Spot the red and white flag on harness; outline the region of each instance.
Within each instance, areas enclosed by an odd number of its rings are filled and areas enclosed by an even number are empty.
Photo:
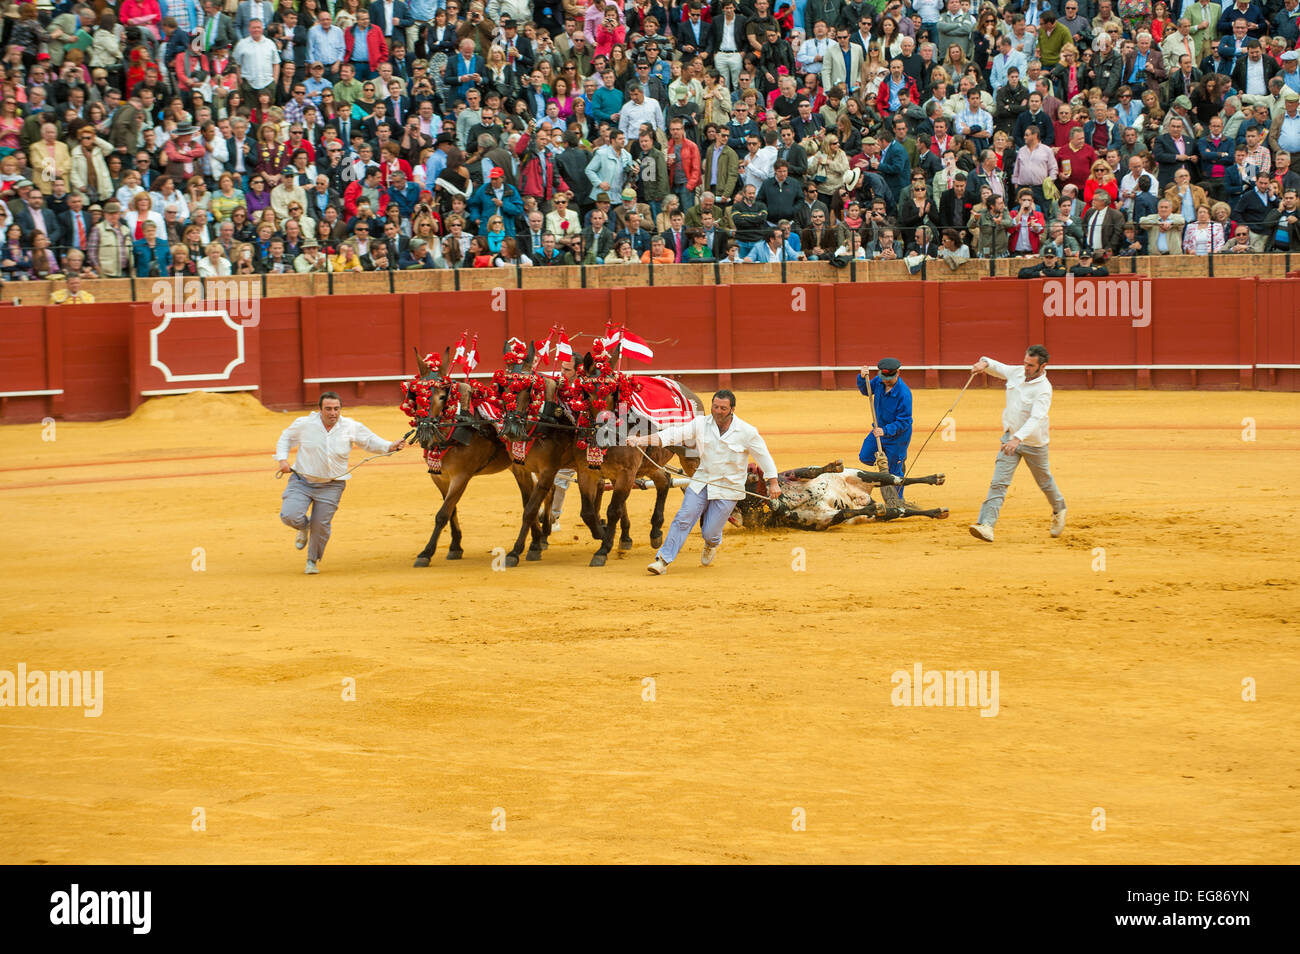
[[[562,327],[558,331],[558,340],[555,347],[555,352],[558,364],[567,360],[573,360],[573,350],[569,338]]]
[[[465,343],[469,331],[465,331],[454,348],[447,373],[450,374],[454,373],[458,366],[464,363],[466,355]]]
[[[477,366],[478,362],[477,347],[477,341],[478,335],[476,334],[473,339],[467,352],[465,352],[463,364],[467,372],[473,371]]]
[[[534,342],[534,347],[537,366],[549,366],[551,353],[551,335],[544,339],[538,340]]]
[[[620,345],[621,353],[627,357],[645,363],[651,363],[654,354],[646,340],[623,327],[613,333],[612,337],[607,338],[605,343],[607,348],[616,344]]]

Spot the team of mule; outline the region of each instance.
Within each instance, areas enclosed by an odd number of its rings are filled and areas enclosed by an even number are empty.
[[[589,565],[604,566],[621,527],[620,549],[632,547],[626,503],[633,488],[654,486],[655,500],[650,529],[651,546],[658,548],[663,540],[664,509],[671,486],[683,486],[698,464],[687,447],[633,447],[624,442],[628,433],[649,433],[704,413],[702,400],[681,383],[665,377],[626,374],[619,369],[619,346],[597,338],[580,362],[570,352],[558,354],[558,371],[538,370],[549,354],[512,337],[504,346],[504,368],[485,380],[471,378],[463,347],[417,358],[418,374],[402,386],[407,398],[401,406],[409,417],[432,480],[443,497],[428,542],[415,559],[415,567],[429,567],[444,529],[450,526],[447,560],[463,557],[462,530],[456,513],[471,478],[510,469],[520,491],[522,514],[518,536],[505,557],[506,567],[541,559],[551,530],[550,501],[556,475],[563,469],[574,470],[581,498],[581,518],[599,545]],[[921,510],[883,493],[896,504],[873,502],[870,488],[884,484],[943,483],[943,475],[903,479],[869,471],[844,472],[839,461],[824,468],[802,468],[782,474],[783,499],[768,502],[760,492],[751,492],[734,519],[752,525],[823,529],[842,523],[913,516],[947,517],[947,510]],[[610,496],[603,520],[599,510],[606,492]]]

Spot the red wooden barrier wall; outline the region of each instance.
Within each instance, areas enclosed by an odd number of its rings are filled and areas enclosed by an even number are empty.
[[[238,380],[256,382],[260,399],[271,407],[301,407],[325,389],[337,390],[347,402],[398,403],[395,381],[371,380],[412,373],[414,351],[442,350],[466,329],[478,334],[483,371],[498,367],[497,351],[506,337],[541,338],[555,322],[574,332],[599,332],[612,320],[656,341],[653,369],[677,373],[701,390],[720,385],[746,389],[850,387],[857,366],[889,354],[901,359],[914,386],[954,386],[966,381],[965,368],[983,352],[1014,360],[1028,343],[1043,342],[1053,354],[1052,381],[1060,387],[1252,388],[1300,391],[1300,283],[1283,279],[1150,279],[1151,322],[1137,328],[1129,317],[1103,318],[1044,315],[1044,282],[1014,281],[740,285],[495,291],[265,299]],[[6,308],[0,314],[0,422],[31,421],[50,415],[72,419],[99,419],[127,415],[145,388],[141,340],[159,322],[148,303]]]

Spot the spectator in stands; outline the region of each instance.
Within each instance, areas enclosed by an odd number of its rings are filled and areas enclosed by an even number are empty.
[[[64,287],[53,290],[50,295],[49,303],[53,305],[76,304],[89,304],[95,302],[94,296],[82,288],[82,276],[78,274],[67,274],[64,278]]]
[[[999,0],[1004,20],[963,2],[914,4],[927,40],[901,3],[887,2],[879,25],[861,4],[810,0],[813,12],[749,4],[694,11],[640,4],[623,13],[594,4],[569,33],[559,17],[519,3],[451,5],[424,23],[404,5],[307,5],[299,28],[289,5],[245,1],[230,15],[216,3],[133,1],[102,16],[59,7],[52,19],[34,6],[16,18],[0,107],[0,187],[9,189],[0,228],[13,221],[47,238],[56,263],[84,251],[83,267],[115,279],[161,268],[153,252],[135,261],[146,220],[171,251],[171,270],[214,269],[205,250],[215,239],[235,275],[264,271],[276,240],[295,269],[313,238],[316,260],[338,259],[343,241],[354,236],[356,259],[374,266],[376,241],[395,265],[418,233],[435,264],[472,265],[518,236],[524,256],[541,263],[542,232],[554,236],[547,262],[621,260],[612,241],[626,236],[636,259],[648,253],[654,232],[684,237],[680,259],[703,260],[694,236],[672,228],[672,209],[687,213],[682,229],[705,228],[697,203],[711,206],[704,244],[716,259],[749,257],[783,218],[794,222],[789,246],[821,261],[860,228],[867,247],[884,226],[952,228],[976,256],[1031,253],[1060,224],[1060,243],[1090,247],[1081,231],[1099,190],[1111,196],[1104,222],[1112,247],[1129,254],[1149,239],[1146,228],[1116,239],[1115,214],[1146,221],[1168,197],[1201,249],[1214,246],[1199,209],[1218,200],[1234,208],[1209,214],[1234,246],[1233,217],[1244,223],[1257,252],[1294,251],[1288,229],[1277,228],[1288,190],[1300,187],[1289,156],[1300,149],[1300,67],[1294,0],[1217,8],[1213,3],[1155,9],[1147,3]],[[624,205],[642,204],[645,220],[629,233]],[[5,274],[50,273],[49,256]],[[427,200],[437,220],[418,230],[418,208]],[[925,189],[929,213],[913,200],[913,175]],[[1020,214],[1022,186],[1041,222]],[[916,247],[940,252],[932,231]],[[1005,213],[1015,228],[989,229]],[[597,205],[606,221],[590,229]]]
[[[144,277],[160,277],[170,274],[171,264],[170,244],[164,239],[159,238],[157,224],[151,219],[142,224],[142,237],[133,243],[135,274]]]

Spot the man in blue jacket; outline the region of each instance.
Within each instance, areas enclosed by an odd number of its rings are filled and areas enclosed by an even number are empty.
[[[478,188],[471,197],[466,210],[475,222],[479,232],[486,232],[489,219],[496,214],[502,215],[506,236],[514,237],[516,230],[515,220],[523,213],[523,204],[518,190],[504,181],[504,170],[499,167],[492,169],[488,181]]]
[[[878,440],[887,458],[889,473],[902,478],[912,431],[912,396],[909,388],[900,378],[901,363],[893,357],[879,360],[877,367],[879,374],[871,380],[869,367],[863,367],[857,379],[858,390],[873,400],[875,411],[875,427],[863,442],[859,458],[865,465],[874,466]],[[898,487],[899,498],[902,499],[902,487]]]

